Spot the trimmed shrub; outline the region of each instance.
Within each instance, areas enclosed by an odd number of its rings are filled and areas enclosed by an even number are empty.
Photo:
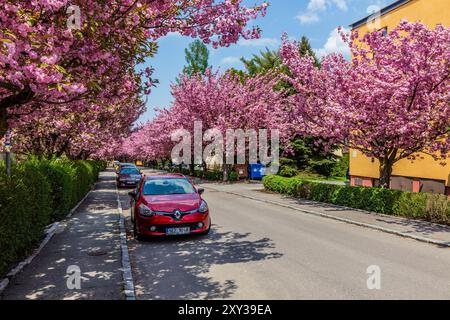
[[[327,184],[302,180],[298,178],[285,178],[280,176],[273,175],[264,177],[263,182],[264,186],[267,190],[315,201],[329,203],[352,208],[391,215],[395,215],[413,218],[419,218],[440,223],[450,224],[450,201],[447,196],[422,193],[412,193],[389,189],[346,186]]]
[[[7,271],[11,264],[30,252],[36,242],[40,240],[45,227],[50,222],[52,210],[51,188],[50,184],[39,169],[32,162],[13,166],[11,172],[11,177],[8,178],[3,167],[0,173],[0,275]]]
[[[230,182],[231,181],[237,181],[239,180],[239,176],[237,172],[233,171],[231,171],[228,176]]]
[[[223,180],[223,172],[221,171],[205,171],[203,177],[204,179],[214,181]]]
[[[279,193],[291,195],[296,196],[299,185],[303,183],[302,179],[296,178],[286,178],[279,176],[274,175],[270,175],[263,178],[263,182],[265,189],[273,191]]]
[[[65,216],[69,211],[73,202],[72,199],[73,186],[71,176],[67,169],[59,165],[57,161],[41,160],[32,160],[33,165],[45,176],[50,186],[50,196],[52,204],[51,222],[57,221]]]
[[[0,276],[6,273],[13,264],[31,252],[35,246],[42,238],[45,227],[52,222],[64,217],[69,211],[90,189],[97,178],[100,171],[106,167],[105,161],[73,161],[57,159],[51,160],[41,160],[35,158],[12,166],[11,177],[7,177],[5,167],[0,164]]]
[[[442,223],[450,224],[450,201],[448,197],[444,195],[428,195],[426,206],[426,219],[437,222]]]
[[[279,175],[283,177],[294,177],[298,175],[299,173],[299,172],[295,167],[289,166],[282,166]]]

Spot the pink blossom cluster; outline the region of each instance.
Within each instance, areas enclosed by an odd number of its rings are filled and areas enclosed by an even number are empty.
[[[242,37],[247,39],[260,37],[258,27],[247,28],[249,21],[266,12],[267,3],[253,7],[244,7],[241,0],[225,1],[205,0],[166,0],[162,1],[146,0],[115,0],[107,1],[85,0],[0,0],[1,7],[0,16],[0,121],[0,136],[4,135],[8,126],[16,131],[16,147],[32,152],[32,146],[42,142],[33,141],[33,136],[45,138],[46,129],[48,136],[60,131],[62,141],[71,135],[79,137],[69,139],[75,151],[84,143],[88,146],[103,139],[103,132],[121,132],[114,127],[109,131],[109,119],[113,113],[119,128],[130,127],[137,114],[143,111],[140,99],[142,94],[149,94],[156,81],[151,77],[153,70],[149,68],[138,73],[138,65],[155,54],[157,40],[171,32],[177,32],[185,36],[196,37],[215,46],[226,46]],[[69,5],[80,7],[80,29],[67,27]],[[29,132],[23,128],[34,128],[38,129]],[[133,101],[129,106],[119,105]],[[115,135],[112,139],[117,140],[121,135]],[[50,146],[45,152],[52,152]]]
[[[227,129],[274,129],[284,100],[284,92],[280,90],[273,90],[279,79],[272,74],[263,75],[252,78],[242,79],[230,72],[224,74],[207,70],[206,75],[196,75],[191,78],[185,75],[180,75],[179,83],[172,85],[173,104],[167,109],[159,110],[158,115],[139,129],[122,142],[120,147],[121,155],[133,158],[148,159],[169,159],[172,148],[176,142],[171,141],[171,133],[180,129],[186,130],[194,136],[194,124],[197,120],[202,123],[203,135],[207,129],[218,129],[224,137]],[[205,144],[210,143],[204,140]]]

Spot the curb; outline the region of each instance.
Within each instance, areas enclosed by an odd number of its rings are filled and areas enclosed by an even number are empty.
[[[79,207],[86,199],[95,188],[97,184],[97,182],[96,182],[90,191],[77,203],[75,207],[71,209],[69,213],[67,214],[65,218],[70,218]]]
[[[6,274],[5,278],[0,281],[0,296],[10,283],[13,278],[23,270],[25,266],[29,265],[33,260],[42,250],[54,235],[60,224],[63,220],[71,217],[74,213],[90,194],[92,190],[90,190],[70,211],[62,220],[51,224],[46,227],[45,232],[46,236],[41,242],[39,246],[34,250],[32,254],[22,261],[20,262],[12,269]],[[93,187],[94,189],[97,183],[95,183]]]
[[[369,224],[345,218],[338,217],[330,215],[316,211],[303,209],[290,205],[275,201],[269,200],[248,196],[233,192],[219,190],[212,187],[208,187],[211,189],[233,195],[261,202],[280,206],[291,209],[307,214],[335,220],[346,223],[368,228],[403,237],[413,239],[419,241],[444,247],[450,248],[450,242],[443,241],[420,236],[414,235],[407,233],[383,227],[371,224]]]
[[[119,223],[120,229],[120,240],[122,259],[122,274],[124,285],[124,292],[126,300],[136,300],[134,284],[129,254],[128,250],[126,230],[122,207],[118,190],[116,185],[116,190],[118,209],[120,219]]]

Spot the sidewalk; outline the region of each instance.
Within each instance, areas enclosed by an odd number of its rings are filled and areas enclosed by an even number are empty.
[[[422,241],[436,244],[445,247],[450,247],[450,227],[419,220],[414,220],[401,217],[383,215],[355,209],[346,208],[329,204],[294,198],[264,191],[264,186],[260,183],[237,183],[233,184],[211,183],[201,183],[202,187],[224,192],[238,196],[249,198],[255,200],[278,205],[295,210],[301,213],[311,214],[358,225],[411,238]]]
[[[77,210],[72,217],[61,221],[58,229],[53,237],[36,258],[21,273],[16,276],[2,295],[2,299],[43,299],[47,300],[66,299],[121,299],[123,290],[119,222],[119,215],[117,205],[117,198],[113,171],[101,172],[99,181],[95,188]],[[79,266],[81,273],[81,290],[71,290],[67,288],[67,270],[68,266]]]

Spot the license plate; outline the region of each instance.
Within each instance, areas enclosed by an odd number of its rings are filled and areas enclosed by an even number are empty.
[[[166,230],[166,234],[169,235],[180,235],[189,234],[190,232],[190,227],[181,227],[179,228],[167,228]]]

